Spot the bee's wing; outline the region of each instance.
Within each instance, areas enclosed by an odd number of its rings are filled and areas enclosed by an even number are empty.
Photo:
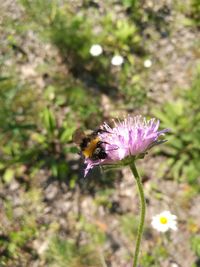
[[[74,143],[80,145],[82,141],[82,140],[85,136],[85,135],[84,131],[80,128],[76,130],[75,131],[72,136],[72,139]]]

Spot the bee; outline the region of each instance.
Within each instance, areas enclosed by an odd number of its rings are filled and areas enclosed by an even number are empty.
[[[72,137],[73,142],[78,145],[79,145],[81,154],[87,159],[89,158],[90,159],[94,161],[97,160],[105,159],[107,156],[107,154],[104,147],[103,146],[106,142],[101,141],[99,135],[99,133],[103,133],[108,131],[102,129],[98,129],[93,131],[89,134],[83,133],[85,132],[81,129],[77,129],[74,133]]]

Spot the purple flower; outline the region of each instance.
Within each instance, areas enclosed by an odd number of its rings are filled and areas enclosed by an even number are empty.
[[[99,134],[100,139],[107,155],[105,159],[95,160],[95,161],[88,158],[85,159],[86,168],[85,171],[85,177],[89,170],[98,165],[118,164],[120,162],[125,165],[132,160],[139,158],[144,157],[148,150],[155,145],[165,142],[167,140],[159,140],[160,136],[169,131],[169,129],[158,131],[159,125],[159,120],[154,119],[146,120],[146,118],[139,116],[133,117],[129,116],[122,121],[114,122],[114,128],[111,128],[106,122],[102,125],[101,129],[106,131]]]

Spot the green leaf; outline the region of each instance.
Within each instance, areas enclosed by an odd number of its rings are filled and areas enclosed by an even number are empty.
[[[161,111],[157,110],[153,110],[153,114],[154,116],[162,121],[163,126],[169,128],[173,131],[175,130],[176,126],[174,122],[171,118],[168,117],[168,114],[165,113]]]
[[[71,141],[73,132],[75,131],[75,127],[71,128],[69,128],[64,130],[61,135],[60,137],[60,141],[64,143],[64,142],[68,142]]]
[[[14,177],[15,171],[13,169],[9,168],[7,169],[6,169],[5,173],[4,171],[3,179],[6,183],[10,183]]]
[[[56,128],[56,121],[53,113],[50,109],[46,108],[42,113],[43,122],[45,127],[49,134],[53,134],[53,133]]]

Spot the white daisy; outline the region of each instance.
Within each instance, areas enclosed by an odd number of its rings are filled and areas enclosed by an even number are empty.
[[[90,49],[90,54],[93,56],[99,56],[101,53],[102,55],[103,49],[101,46],[102,45],[97,44],[93,44]]]
[[[119,66],[124,62],[124,58],[120,55],[116,55],[114,56],[113,56],[111,60],[111,64],[115,66]]]
[[[150,68],[152,65],[152,61],[150,59],[146,59],[144,62],[144,67],[146,68]]]
[[[177,226],[177,220],[176,222],[177,216],[173,215],[170,211],[163,211],[163,212],[155,216],[153,216],[151,223],[152,227],[158,231],[163,232],[165,232],[171,229],[175,231],[178,229]]]

